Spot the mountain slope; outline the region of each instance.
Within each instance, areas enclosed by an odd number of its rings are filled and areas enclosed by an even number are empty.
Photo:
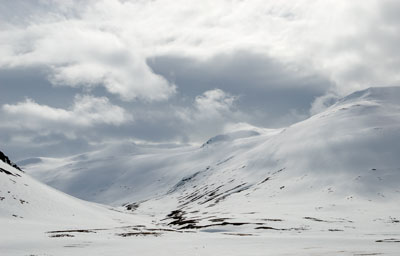
[[[63,159],[55,159],[43,158],[38,162],[27,166],[31,174],[41,180],[59,189],[78,197],[93,201],[118,205],[130,201],[140,201],[171,192],[179,182],[193,176],[199,179],[199,173],[204,174],[226,186],[230,179],[237,177],[231,186],[239,186],[241,181],[253,185],[266,178],[268,174],[284,168],[288,180],[306,175],[317,180],[319,185],[337,184],[336,192],[346,196],[352,194],[358,194],[363,197],[376,197],[381,190],[393,191],[398,188],[396,184],[400,162],[397,156],[400,151],[400,127],[400,105],[396,99],[400,99],[400,87],[392,88],[373,88],[350,95],[325,111],[306,120],[285,129],[258,131],[247,131],[235,134],[248,134],[236,137],[227,135],[218,136],[199,148],[194,146],[171,149],[147,148],[132,144],[114,145],[103,150]],[[376,183],[371,169],[376,169],[386,178],[385,182]],[[285,190],[302,191],[305,184],[297,183]],[[355,186],[349,181],[359,176],[363,177]],[[201,180],[209,185],[210,181]]]
[[[127,226],[141,225],[142,228],[155,226],[148,221],[148,218],[143,218],[120,212],[110,207],[80,200],[56,190],[33,179],[18,169],[14,168],[14,164],[10,165],[10,161],[0,161],[0,251],[6,255],[7,249],[12,248],[13,252],[21,253],[21,251],[29,250],[36,247],[47,246],[52,242],[51,238],[66,237],[75,237],[77,233],[95,233],[100,232],[94,230],[104,230],[114,236],[119,233],[124,232]],[[38,245],[32,245],[33,241],[37,241]],[[20,248],[16,251],[15,252],[15,248]]]
[[[165,196],[142,203],[137,211],[163,213],[168,208],[180,212],[167,218],[167,222],[185,227],[197,228],[223,225],[229,218],[230,222],[247,223],[252,230],[265,226],[271,228],[271,222],[261,220],[280,219],[272,228],[286,230],[300,229],[315,230],[338,230],[349,233],[382,230],[397,231],[399,206],[395,203],[400,199],[400,161],[398,157],[400,150],[400,103],[391,99],[400,98],[400,88],[377,89],[373,88],[350,96],[341,101],[324,112],[292,126],[272,136],[267,135],[211,146],[208,150],[217,154],[221,151],[225,152],[225,158],[211,164],[206,168],[182,179]],[[252,144],[243,152],[235,151],[236,147]],[[384,228],[379,225],[383,223],[395,223]]]
[[[399,206],[393,203],[400,199],[400,160],[398,156],[400,149],[400,103],[395,99],[400,99],[400,88],[392,88],[372,88],[347,96],[325,111],[304,121],[283,129],[258,131],[244,131],[216,137],[201,147],[186,147],[169,149],[146,148],[135,145],[115,145],[106,149],[64,159],[43,159],[39,162],[28,166],[33,175],[58,188],[82,198],[99,202],[125,206],[129,210],[134,210],[136,214],[153,216],[154,220],[176,228],[205,229],[216,226],[226,225],[256,233],[271,226],[268,220],[278,220],[272,228],[279,230],[319,230],[325,222],[324,230],[338,230],[353,233],[355,229],[363,230],[398,219]],[[388,226],[390,231],[398,226]]]
[[[90,252],[98,255],[104,252],[104,245],[109,243],[120,244],[127,250],[132,246],[123,238],[130,235],[135,236],[159,236],[162,232],[155,232],[157,226],[151,223],[149,218],[122,212],[108,206],[87,202],[70,196],[37,181],[15,167],[15,165],[6,157],[0,161],[0,249],[1,255],[70,255],[71,251],[67,249],[85,247],[93,244],[96,248]],[[87,255],[87,252],[74,252],[73,255]],[[109,246],[110,254],[112,255],[113,246]]]
[[[147,147],[128,143],[113,145],[97,151],[61,159],[41,158],[26,160],[25,170],[39,179],[64,191],[84,199],[121,206],[118,210],[127,212],[134,222],[150,223],[162,231],[155,234],[147,227],[144,232],[149,238],[125,240],[115,239],[115,232],[127,236],[133,231],[96,231],[98,236],[82,237],[80,241],[101,241],[97,245],[98,252],[116,255],[125,255],[132,252],[133,245],[143,255],[165,254],[182,255],[201,253],[205,255],[226,254],[228,249],[230,255],[263,255],[267,252],[274,255],[398,255],[400,215],[400,158],[400,100],[400,88],[372,88],[347,96],[325,111],[306,120],[286,128],[273,130],[261,129],[235,132],[215,137],[200,147],[196,146],[169,148]],[[65,202],[78,210],[83,221],[91,211],[104,217],[103,206],[89,204],[57,194],[55,198],[45,199],[54,202],[53,212],[62,207],[56,203]],[[9,222],[14,211],[24,217],[29,216],[19,203],[16,209],[9,206],[0,208],[0,214]],[[15,198],[29,201],[51,192],[21,193],[23,189],[18,187],[13,194],[24,195]],[[0,173],[1,180],[7,188],[15,185],[10,178],[17,182],[17,177],[4,173]],[[38,183],[36,191],[49,191],[43,184]],[[70,255],[66,250],[56,250],[55,255]],[[71,209],[65,209],[65,216],[71,214]],[[174,244],[166,251],[158,248],[165,248],[169,244]],[[81,255],[94,251],[80,250]],[[7,168],[13,175],[18,170]],[[27,184],[34,184],[26,175]],[[112,243],[107,242],[113,232]],[[111,219],[122,219],[119,214]],[[125,224],[133,221],[125,219]]]

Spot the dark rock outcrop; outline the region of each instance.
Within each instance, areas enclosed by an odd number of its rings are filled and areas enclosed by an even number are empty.
[[[10,160],[4,153],[0,151],[0,160],[19,170],[22,171],[22,169]]]

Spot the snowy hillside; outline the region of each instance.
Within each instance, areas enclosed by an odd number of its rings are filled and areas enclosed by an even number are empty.
[[[174,184],[165,195],[141,203],[136,211],[144,214],[148,213],[164,215],[166,209],[171,210],[164,222],[183,228],[202,229],[207,230],[217,228],[220,232],[234,230],[252,234],[267,230],[272,231],[303,232],[307,233],[324,232],[338,232],[342,235],[371,234],[398,234],[400,218],[398,201],[400,197],[400,160],[398,156],[400,149],[400,100],[400,88],[377,89],[373,88],[348,96],[327,110],[304,121],[279,132],[211,144],[190,154],[197,155],[194,159],[200,159],[199,154],[208,154],[207,165],[190,169],[194,170]]]
[[[335,190],[334,195],[343,197],[355,195],[368,199],[383,198],[379,194],[394,195],[398,188],[400,161],[397,156],[400,151],[400,105],[400,88],[373,88],[350,95],[325,111],[286,129],[257,131],[243,131],[217,136],[209,140],[201,147],[181,147],[172,149],[148,148],[134,144],[114,145],[96,152],[92,152],[63,159],[41,158],[26,166],[30,174],[46,183],[72,195],[91,201],[116,205],[126,202],[139,201],[179,191],[185,180],[189,179],[191,183],[198,182],[216,188],[221,184],[228,189],[246,182],[246,187],[255,186],[261,181],[280,170],[279,177],[270,180],[282,182],[279,188],[289,182],[294,183],[281,190],[277,194],[308,193],[308,189],[313,183],[313,190],[326,189]],[[382,182],[376,182],[377,177],[381,178]]]
[[[64,220],[63,222],[67,224],[72,224],[86,222],[111,220],[111,217],[108,218],[104,213],[108,211],[105,207],[73,198],[52,188],[42,184],[31,178],[19,170],[1,161],[0,162],[0,180],[1,184],[0,197],[1,202],[0,213],[0,218],[5,219],[17,218],[21,219],[25,218],[31,220],[46,221],[57,221]]]
[[[45,248],[46,254],[53,247],[58,248],[64,246],[76,246],[70,241],[53,241],[59,238],[77,238],[78,247],[86,244],[80,240],[85,239],[82,234],[96,235],[97,240],[112,237],[116,239],[134,231],[136,235],[152,234],[147,228],[155,228],[147,219],[120,212],[113,208],[106,206],[83,201],[72,197],[45,185],[31,178],[20,170],[6,157],[1,159],[0,166],[0,255],[34,255]]]
[[[400,87],[373,88],[351,94],[326,110],[304,121],[283,129],[270,130],[264,129],[238,131],[214,137],[201,146],[190,146],[170,148],[149,147],[127,143],[109,146],[101,150],[61,159],[49,158],[35,158],[19,162],[27,173],[60,190],[82,199],[112,205],[136,218],[174,232],[151,242],[162,246],[176,239],[193,243],[193,247],[184,246],[173,254],[187,255],[195,253],[195,248],[208,245],[201,250],[206,256],[231,246],[230,255],[259,255],[262,250],[273,250],[270,255],[363,255],[398,255],[400,236],[400,143]],[[61,216],[80,213],[83,219],[92,214],[104,218],[105,207],[76,200],[36,182],[27,176],[16,177],[0,173],[2,188],[13,189],[17,199],[29,201],[29,207],[39,205],[45,213],[59,211]],[[0,208],[2,218],[15,214],[22,217],[31,215],[19,204],[17,208],[11,205],[12,199],[7,197],[7,206]],[[26,192],[25,183],[34,188],[34,192]],[[147,247],[150,240],[144,240]],[[293,248],[286,247],[289,242]]]

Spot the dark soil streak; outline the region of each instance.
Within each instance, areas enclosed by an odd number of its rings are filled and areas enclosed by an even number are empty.
[[[22,177],[18,174],[15,174],[2,168],[0,168],[0,172],[2,172],[6,174],[6,175],[10,175],[16,177]]]
[[[78,229],[76,230],[69,230],[53,231],[49,231],[45,233],[96,233],[95,231],[86,229]]]
[[[138,236],[154,236],[156,237],[161,236],[162,233],[156,232],[130,232],[126,233],[120,233],[115,235],[123,237]]]

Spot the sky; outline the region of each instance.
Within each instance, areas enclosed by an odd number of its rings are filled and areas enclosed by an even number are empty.
[[[57,157],[71,155],[95,149],[111,143],[130,142],[134,143],[180,145],[201,143],[218,134],[231,131],[235,127],[256,127],[276,128],[291,125],[325,109],[339,98],[354,91],[374,86],[398,86],[400,78],[400,2],[395,0],[251,0],[207,0],[201,1],[179,0],[29,0],[2,0],[0,6],[0,148],[16,160],[39,156]]]

